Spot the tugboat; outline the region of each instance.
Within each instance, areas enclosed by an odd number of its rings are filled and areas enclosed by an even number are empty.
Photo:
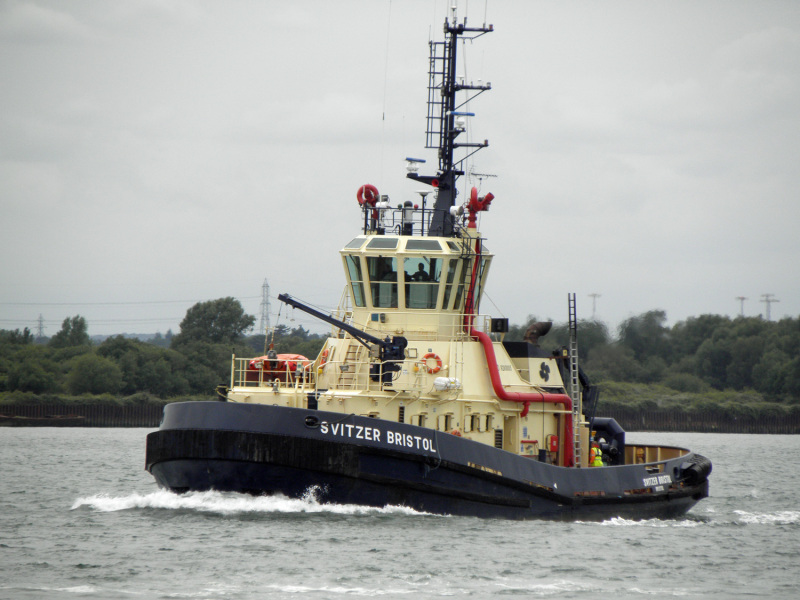
[[[436,175],[419,175],[420,159],[408,158],[408,178],[426,187],[417,201],[394,205],[371,184],[356,191],[362,230],[340,250],[347,283],[339,309],[332,315],[321,313],[285,293],[278,300],[329,323],[333,330],[315,361],[233,357],[230,382],[218,390],[222,401],[167,404],[160,428],[147,436],[146,467],[160,486],[177,492],[211,490],[304,497],[311,493],[321,502],[376,506],[401,505],[429,513],[484,517],[582,519],[614,517],[667,518],[682,515],[707,494],[711,461],[685,448],[627,443],[624,431],[613,419],[594,417],[598,393],[578,364],[575,295],[568,295],[569,346],[547,352],[539,345],[550,324],[534,324],[522,342],[503,341],[509,321],[481,315],[478,308],[493,258],[477,228],[479,214],[488,210],[495,197],[472,188],[460,202],[457,181],[464,173],[464,160],[489,143],[460,141],[470,114],[462,107],[492,86],[468,83],[456,75],[456,53],[460,40],[473,40],[493,31],[493,26],[470,27],[456,19],[455,8],[444,22],[445,41],[431,41],[426,147],[439,150]]]

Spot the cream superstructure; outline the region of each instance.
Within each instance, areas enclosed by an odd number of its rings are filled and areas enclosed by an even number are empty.
[[[513,353],[502,343],[502,333],[493,333],[494,366],[483,345],[475,339],[476,331],[490,332],[493,320],[476,313],[493,256],[483,247],[476,230],[464,228],[461,237],[428,237],[368,234],[356,236],[340,251],[347,280],[346,293],[336,318],[380,339],[402,335],[407,341],[403,360],[392,361],[396,366],[389,383],[381,376],[387,367],[373,350],[352,336],[336,328],[311,366],[273,378],[274,373],[253,373],[249,359],[235,359],[227,399],[232,402],[261,403],[326,410],[412,424],[463,437],[512,452],[564,465],[568,458],[562,450],[567,437],[573,435],[570,409],[563,404],[500,400],[492,385],[491,371],[494,367],[504,390],[512,394],[566,394],[562,359],[523,342],[516,344]],[[584,434],[588,443],[588,432],[582,423],[575,423]]]

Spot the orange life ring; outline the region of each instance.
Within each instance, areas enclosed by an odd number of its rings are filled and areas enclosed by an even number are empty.
[[[436,353],[430,352],[423,356],[423,363],[429,374],[433,374],[437,373],[441,370],[442,366],[442,360]],[[432,367],[427,364],[428,359],[432,359],[431,358],[436,360],[436,366]]]
[[[328,349],[325,349],[322,353],[322,355],[320,359],[319,368],[323,367],[326,363],[328,358],[329,353]]]
[[[357,195],[357,200],[360,205],[368,204],[374,207],[380,197],[378,190],[374,185],[366,184],[359,188]]]
[[[460,430],[456,428],[451,431],[450,434],[457,437],[462,437],[462,434]]]

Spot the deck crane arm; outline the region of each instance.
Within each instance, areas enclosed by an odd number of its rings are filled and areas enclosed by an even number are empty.
[[[343,330],[369,349],[377,348],[377,357],[382,365],[373,363],[370,374],[371,378],[376,381],[380,379],[383,383],[391,383],[392,373],[401,369],[400,364],[405,358],[406,338],[401,336],[387,337],[383,340],[344,322],[318,311],[286,294],[279,294],[278,300],[307,313],[319,319]]]

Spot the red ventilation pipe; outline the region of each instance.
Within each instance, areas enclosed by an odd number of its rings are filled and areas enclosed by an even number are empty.
[[[495,393],[500,400],[522,403],[524,407],[520,414],[521,418],[527,416],[531,402],[542,403],[563,404],[567,413],[565,417],[564,464],[568,467],[575,467],[574,453],[572,409],[573,405],[571,398],[564,394],[557,394],[537,392],[509,392],[504,388],[500,379],[499,371],[492,341],[488,334],[473,329],[475,290],[481,254],[481,241],[479,237],[475,240],[475,255],[472,274],[466,300],[464,323],[465,328],[469,336],[477,338],[481,343],[485,352],[493,389]],[[472,194],[472,200],[477,202],[477,190],[473,187]],[[493,197],[490,193],[485,200],[487,209]]]
[[[502,384],[492,341],[488,334],[473,329],[469,323],[468,328],[469,335],[476,337],[481,343],[485,352],[493,389],[499,399],[514,402],[523,403],[524,407],[519,416],[524,417],[528,415],[530,403],[541,403],[562,404],[569,413],[565,415],[565,420],[564,461],[565,466],[574,467],[573,427],[572,414],[572,399],[565,394],[558,394],[535,392],[508,392]]]

